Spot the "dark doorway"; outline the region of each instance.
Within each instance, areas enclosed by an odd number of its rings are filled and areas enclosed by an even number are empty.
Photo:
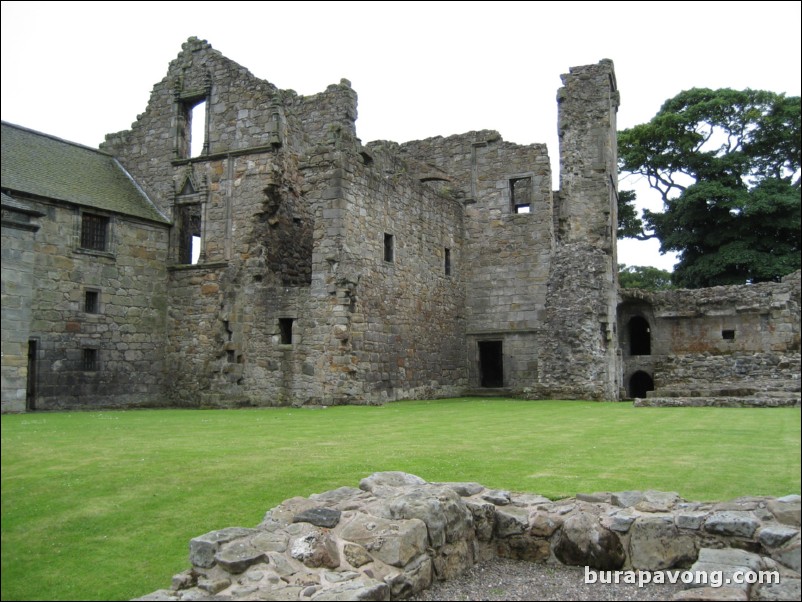
[[[630,377],[629,388],[629,395],[633,398],[647,398],[647,392],[654,390],[654,382],[651,376],[647,373],[643,371],[637,371]]]
[[[630,319],[629,323],[630,355],[651,355],[651,338],[650,327],[648,321],[642,317],[637,316]]]
[[[27,370],[26,403],[26,410],[31,411],[35,410],[37,373],[36,372],[37,364],[36,360],[37,354],[37,340],[29,340],[28,345]]]
[[[494,388],[503,387],[503,366],[502,341],[479,341],[480,383],[482,387]]]

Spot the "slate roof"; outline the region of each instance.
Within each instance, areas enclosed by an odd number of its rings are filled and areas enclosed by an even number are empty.
[[[0,184],[4,190],[21,192],[157,222],[170,223],[159,211],[119,162],[112,156],[97,150],[2,121],[2,168]]]

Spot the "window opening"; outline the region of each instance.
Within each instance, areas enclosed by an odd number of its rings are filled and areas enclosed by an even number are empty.
[[[107,234],[109,221],[108,217],[87,213],[82,213],[81,236],[81,248],[99,251],[107,251]]]
[[[189,110],[189,127],[190,131],[189,150],[189,157],[197,157],[203,154],[206,146],[206,101],[204,100],[192,106]]]
[[[630,355],[651,355],[650,327],[648,322],[644,317],[636,316],[629,320]]]
[[[510,195],[513,212],[517,214],[531,213],[532,207],[532,181],[531,177],[526,177],[522,178],[510,179]]]
[[[386,233],[384,235],[384,260],[387,262],[394,262],[394,235]]]
[[[98,349],[84,348],[82,356],[82,369],[85,371],[98,371]]]
[[[281,344],[288,345],[292,344],[292,338],[293,324],[296,319],[290,318],[279,318],[280,340]]]
[[[444,271],[446,276],[451,276],[451,250],[448,248],[444,248]]]
[[[735,338],[735,330],[729,329],[725,330],[722,330],[722,338],[726,340],[734,340]]]
[[[94,314],[98,313],[99,309],[98,303],[99,295],[98,291],[85,291],[85,298],[84,309],[85,313]]]
[[[201,250],[201,204],[186,204],[180,206],[179,215],[180,226],[179,227],[179,263],[195,265],[199,262]]]

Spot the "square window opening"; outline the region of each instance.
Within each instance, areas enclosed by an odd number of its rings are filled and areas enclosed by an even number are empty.
[[[510,179],[510,196],[513,213],[520,214],[531,213],[532,209],[532,177],[524,177]]]
[[[81,248],[90,250],[103,251],[107,251],[109,217],[87,213],[83,213],[81,217]]]
[[[734,340],[735,338],[735,330],[729,329],[724,329],[726,330],[722,330],[722,338],[725,340]]]
[[[98,370],[98,350],[93,348],[84,348],[82,354],[82,371],[91,371],[93,372]]]

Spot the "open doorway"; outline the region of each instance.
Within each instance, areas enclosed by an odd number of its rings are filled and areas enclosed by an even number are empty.
[[[629,320],[630,355],[651,355],[651,335],[649,323],[644,317],[636,316]]]
[[[647,392],[654,390],[654,382],[651,376],[647,373],[643,371],[637,371],[630,377],[629,386],[629,396],[632,398],[640,398],[642,399],[647,397]]]
[[[481,387],[494,388],[498,388],[503,387],[503,362],[502,341],[478,341],[479,353],[479,361],[480,383]]]

